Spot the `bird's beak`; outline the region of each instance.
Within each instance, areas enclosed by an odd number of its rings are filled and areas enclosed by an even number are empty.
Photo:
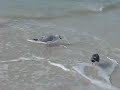
[[[60,39],[63,39],[61,38],[63,37],[59,36]]]

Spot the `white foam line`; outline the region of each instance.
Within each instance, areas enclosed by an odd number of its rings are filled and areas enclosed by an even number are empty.
[[[113,87],[112,85],[108,84],[109,83],[102,82],[94,79],[92,79],[85,75],[83,72],[83,69],[82,69],[82,71],[79,71],[79,69],[76,68],[76,67],[73,67],[74,70],[76,71],[80,74],[85,78],[88,79],[91,83],[95,84],[97,86],[101,87],[105,89],[106,88],[106,89],[110,89],[111,90],[111,89],[119,90],[116,87]],[[83,68],[84,68],[84,67]]]
[[[14,62],[24,61],[28,61],[30,59],[26,60],[28,59],[24,60],[20,59],[15,59],[13,60],[5,61],[1,61],[1,63],[5,63]]]
[[[19,57],[21,58],[11,60],[5,61],[0,61],[2,63],[6,63],[13,62],[26,61],[33,61],[34,58],[29,58]],[[44,59],[46,58],[44,58],[34,57],[37,59],[39,59],[34,61],[38,61]]]
[[[115,60],[108,57],[107,57],[109,60],[119,65],[119,63]]]
[[[64,66],[61,64],[53,63],[50,61],[48,61],[51,65],[59,67],[66,71],[70,71],[70,69],[68,69]]]
[[[21,61],[19,60],[15,59],[13,60],[5,61],[1,61],[1,63],[5,63],[12,62]]]
[[[45,59],[45,58],[33,56],[32,57],[37,59],[40,60]]]
[[[48,44],[48,43],[40,41],[36,41],[28,39],[27,40],[27,41],[35,43],[44,44]]]

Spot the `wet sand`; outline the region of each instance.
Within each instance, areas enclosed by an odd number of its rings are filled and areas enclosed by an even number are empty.
[[[116,86],[116,87],[120,88],[120,66],[117,66],[111,75],[111,78],[110,78],[112,85]]]

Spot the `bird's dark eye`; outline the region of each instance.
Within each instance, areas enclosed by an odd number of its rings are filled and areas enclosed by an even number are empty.
[[[62,39],[62,38],[59,34],[59,38]]]
[[[94,62],[96,61],[92,60],[90,61]]]

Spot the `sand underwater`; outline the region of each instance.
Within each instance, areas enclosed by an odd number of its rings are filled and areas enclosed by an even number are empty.
[[[57,0],[12,0],[13,1],[7,0],[0,0],[0,90],[120,90],[120,38],[120,16],[120,1],[118,0]],[[57,34],[62,35],[66,38],[55,45],[49,45],[42,43],[31,42],[30,40],[34,38],[39,38],[45,35],[49,35],[52,34]],[[99,53],[100,57],[100,62],[96,65],[92,65],[90,59],[93,53]]]

